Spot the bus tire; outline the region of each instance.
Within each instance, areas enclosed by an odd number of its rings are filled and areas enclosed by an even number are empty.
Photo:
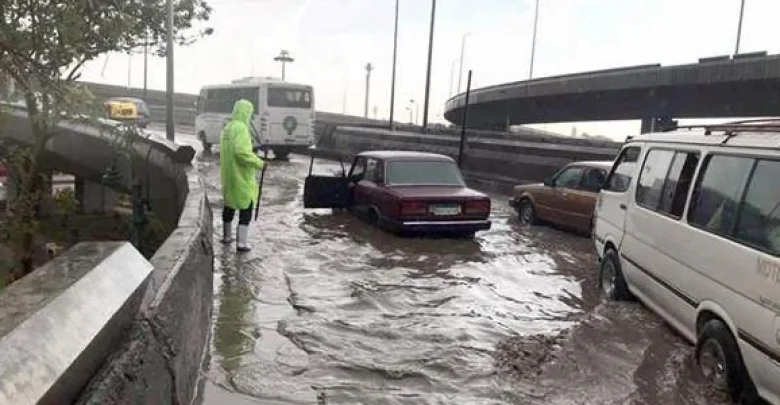
[[[279,160],[288,160],[289,158],[290,151],[287,149],[283,149],[274,150],[275,159]]]
[[[207,142],[205,133],[203,132],[198,133],[198,137],[201,142],[203,149],[205,153],[211,153],[211,149],[212,145],[211,143]]]

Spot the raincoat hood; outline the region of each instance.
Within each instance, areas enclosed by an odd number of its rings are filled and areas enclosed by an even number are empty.
[[[252,114],[254,109],[253,105],[250,101],[243,99],[237,101],[234,106],[231,119],[237,121],[249,125]]]

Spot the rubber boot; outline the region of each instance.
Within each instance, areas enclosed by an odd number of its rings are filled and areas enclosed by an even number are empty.
[[[248,232],[249,228],[248,225],[239,225],[237,232],[237,245],[236,243],[237,252],[242,253],[249,252],[251,249],[248,243]]]
[[[228,244],[233,242],[232,231],[232,223],[223,223],[223,237],[221,241],[224,244]]]

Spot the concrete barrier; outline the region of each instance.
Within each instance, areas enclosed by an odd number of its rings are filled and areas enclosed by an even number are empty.
[[[190,404],[196,399],[202,383],[199,376],[207,350],[210,330],[213,283],[212,215],[202,181],[190,172],[189,191],[177,228],[159,249],[151,260],[155,269],[150,276],[138,316],[126,334],[126,338],[85,390],[77,404]]]
[[[93,373],[111,353],[137,312],[145,291],[146,281],[153,268],[129,243],[117,242],[79,244],[9,287],[0,294],[0,404],[18,405],[33,404],[66,404],[76,398]]]
[[[463,172],[471,184],[493,191],[507,193],[516,184],[541,181],[570,162],[592,160],[613,160],[620,147],[620,143],[554,136],[538,131],[529,130],[524,134],[517,135],[483,131],[468,131],[464,155]],[[459,134],[451,130],[432,131],[426,134],[415,132],[391,131],[383,129],[323,125],[318,128],[318,153],[349,158],[363,151],[385,149],[419,151],[443,154],[457,159],[460,140]]]
[[[126,191],[131,180],[140,182],[148,192],[153,213],[173,230],[148,263],[128,244],[118,245],[114,254],[86,254],[90,245],[78,245],[0,293],[0,404],[54,404],[190,404],[196,399],[201,381],[198,376],[208,347],[213,289],[212,215],[204,185],[190,162],[195,151],[145,133],[132,146],[131,165],[134,177],[114,186],[116,191]],[[115,148],[100,127],[80,122],[64,122],[58,127],[56,136],[47,144],[44,159],[48,168],[73,174],[78,185],[80,179],[98,184]],[[30,145],[30,125],[22,111],[12,109],[2,124],[3,136],[19,144]],[[26,312],[13,309],[21,303]]]

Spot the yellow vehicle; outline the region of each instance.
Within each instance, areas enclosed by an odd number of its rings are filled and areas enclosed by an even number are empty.
[[[139,119],[138,109],[135,103],[126,101],[110,100],[104,103],[107,118],[118,121],[130,123],[137,123]]]

